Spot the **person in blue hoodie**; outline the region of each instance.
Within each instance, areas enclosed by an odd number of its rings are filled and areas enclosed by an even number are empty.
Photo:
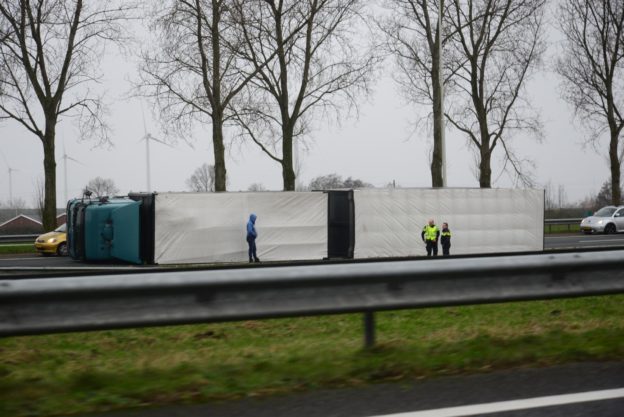
[[[251,214],[248,221],[246,226],[247,232],[246,238],[248,245],[249,262],[260,262],[260,260],[257,256],[256,251],[256,244],[255,242],[258,235],[255,229],[255,222],[257,218],[256,214]]]

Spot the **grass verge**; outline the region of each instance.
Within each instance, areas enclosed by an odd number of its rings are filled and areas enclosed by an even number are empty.
[[[571,233],[580,233],[580,224],[574,224],[572,225],[545,225],[544,230],[545,234],[550,234]]]
[[[0,254],[13,254],[32,253],[36,253],[36,250],[31,242],[26,244],[6,244],[0,245]]]
[[[624,360],[624,295],[573,299],[378,313],[377,324],[379,345],[369,352],[362,349],[362,319],[359,314],[246,322],[10,338],[0,340],[0,416],[47,416],[106,411],[117,409],[230,399],[246,396],[260,396],[319,388],[354,386],[372,383],[522,366],[541,366],[587,360]]]

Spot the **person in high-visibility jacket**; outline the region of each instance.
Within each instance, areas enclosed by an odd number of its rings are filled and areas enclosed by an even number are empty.
[[[437,256],[438,250],[438,239],[440,235],[440,230],[435,224],[434,220],[430,219],[423,229],[421,235],[422,240],[426,245],[427,256]]]
[[[442,247],[443,255],[444,256],[449,256],[450,254],[451,240],[451,232],[448,226],[448,223],[444,222],[442,225],[442,228],[440,242]]]

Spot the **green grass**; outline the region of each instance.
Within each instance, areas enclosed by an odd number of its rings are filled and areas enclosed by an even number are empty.
[[[580,224],[575,224],[571,225],[545,225],[544,227],[544,231],[546,234],[569,233],[580,233]]]
[[[562,300],[377,313],[378,346],[370,351],[362,350],[362,315],[348,315],[246,322],[10,338],[0,340],[0,416],[49,416],[61,414],[97,412],[118,409],[270,395],[311,389],[362,385],[384,381],[393,381],[522,366],[539,366],[589,360],[624,360],[624,299],[624,295]]]
[[[31,242],[26,244],[4,244],[0,245],[0,254],[13,254],[32,253],[36,253],[36,250]]]

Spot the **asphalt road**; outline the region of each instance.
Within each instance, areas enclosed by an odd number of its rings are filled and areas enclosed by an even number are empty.
[[[355,389],[324,390],[265,399],[247,399],[218,404],[169,407],[149,410],[105,414],[96,417],[291,417],[450,417],[468,416],[509,417],[571,417],[578,416],[607,417],[621,417],[624,413],[624,363],[584,363],[541,369],[520,369],[465,376],[457,376],[395,384],[384,384]],[[616,398],[601,400],[607,393]]]
[[[68,257],[58,257],[56,256],[44,257],[38,254],[25,254],[21,255],[0,255],[0,275],[9,272],[13,269],[18,269],[25,268],[50,272],[54,271],[71,270],[85,271],[128,270],[146,269],[146,266],[138,266],[125,264],[107,263],[86,263],[75,261]],[[593,248],[618,247],[624,248],[624,234],[610,235],[599,235],[567,234],[565,235],[545,236],[544,245],[545,250],[566,249],[589,249]]]
[[[606,235],[595,235],[573,234],[566,235],[546,236],[544,243],[544,250],[559,249],[585,249],[611,247],[624,247],[624,234]]]
[[[136,266],[124,264],[104,263],[89,263],[89,264],[74,260],[69,257],[49,256],[43,256],[39,254],[7,254],[5,255],[0,255],[0,273],[16,269],[28,268],[35,270],[44,270],[48,271],[63,270],[93,270],[91,271],[118,269],[135,269],[142,267]]]

